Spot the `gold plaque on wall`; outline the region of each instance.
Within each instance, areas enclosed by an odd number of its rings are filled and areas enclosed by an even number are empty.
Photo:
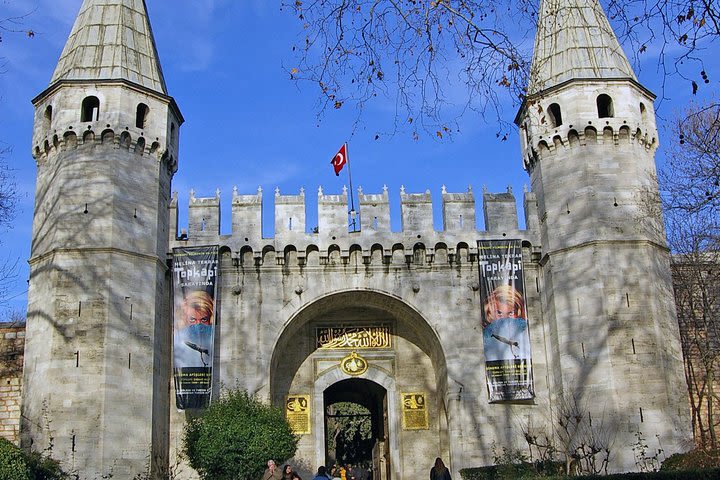
[[[289,395],[286,399],[285,409],[286,413],[286,417],[292,429],[294,434],[307,434],[311,433],[310,409],[310,395]]]
[[[414,392],[412,393],[401,393],[402,405],[403,430],[409,430],[429,429],[429,425],[425,394]]]
[[[368,364],[366,360],[353,351],[351,354],[343,358],[340,363],[340,367],[343,372],[349,375],[355,376],[360,375],[364,373],[368,370]]]

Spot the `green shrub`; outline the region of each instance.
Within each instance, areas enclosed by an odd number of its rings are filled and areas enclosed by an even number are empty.
[[[59,462],[47,456],[42,455],[37,452],[31,452],[26,455],[26,460],[31,473],[31,477],[35,480],[61,480],[69,478],[67,474],[61,469]]]
[[[5,480],[62,480],[68,478],[66,474],[62,471],[58,462],[48,457],[36,452],[25,452],[4,438],[0,438],[0,479]]]
[[[460,470],[461,477],[465,480],[507,480],[541,478],[546,479],[551,477],[560,476],[564,471],[565,466],[564,462],[539,461],[535,462],[505,463],[497,465],[483,467],[469,468]]]
[[[582,477],[586,480],[716,480],[720,475],[720,470],[716,469],[708,470],[681,471],[659,472],[634,472],[619,474],[613,474],[605,476],[596,476]]]
[[[7,480],[33,480],[24,453],[16,446],[4,438],[0,438],[0,478]]]
[[[184,449],[190,464],[203,479],[224,480],[236,479],[245,480],[255,480],[262,475],[268,459],[274,459],[279,466],[296,453],[297,440],[285,418],[281,409],[264,404],[244,391],[231,390],[223,393],[220,399],[212,404],[200,416],[187,424],[184,437]]]
[[[695,449],[689,452],[683,453],[677,453],[672,455],[663,461],[660,470],[665,471],[694,470],[699,470],[720,467],[720,451]]]
[[[545,476],[537,473],[535,477],[519,476],[514,478],[542,478],[542,480],[573,480],[579,478],[586,480],[715,480],[720,478],[720,469],[706,469],[704,470],[672,471],[650,472],[633,472],[620,474],[600,475],[593,475],[578,477],[570,477],[562,475],[557,475]],[[463,480],[501,480],[514,477],[500,477],[496,466],[471,468],[459,470]]]

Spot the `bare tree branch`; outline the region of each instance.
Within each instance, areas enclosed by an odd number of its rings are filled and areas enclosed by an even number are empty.
[[[532,37],[536,28],[537,2],[527,0],[499,2],[484,0],[283,0],[283,6],[288,7],[303,24],[302,43],[294,47],[298,64],[288,71],[294,80],[311,82],[319,87],[319,117],[329,108],[341,108],[350,102],[359,114],[376,97],[395,99],[394,131],[409,129],[416,138],[422,131],[441,138],[457,130],[459,118],[469,110],[483,116],[491,112],[503,131],[509,127],[501,110],[504,106],[520,104],[527,84]],[[684,79],[695,92],[710,82],[703,61],[720,36],[720,13],[715,0],[601,0],[619,37],[637,66],[646,55],[657,56],[657,66],[664,78],[671,75]]]
[[[517,8],[511,5],[499,12],[491,2],[438,0],[423,2],[404,0],[318,0],[304,3],[299,1],[288,4],[303,23],[304,33],[303,44],[295,47],[299,64],[289,71],[293,79],[312,82],[320,88],[320,115],[328,108],[341,108],[350,101],[361,111],[370,100],[379,97],[395,99],[395,129],[409,127],[415,136],[428,131],[441,138],[457,129],[456,119],[468,109],[484,113],[489,107],[499,113],[500,101],[496,87],[512,92],[517,102],[521,95],[529,66],[517,43],[517,38],[528,37],[529,28],[521,32],[507,20],[515,15]],[[452,85],[464,85],[464,91],[459,95],[454,93]],[[508,32],[512,27],[520,34],[512,37]]]
[[[720,415],[716,414],[718,393],[718,374],[720,366],[720,224],[720,105],[714,102],[707,105],[689,107],[684,115],[674,120],[670,159],[660,172],[659,176],[669,244],[673,252],[672,261],[673,283],[685,365],[685,372],[689,390],[696,444],[702,448],[718,448],[717,428],[720,423]]]

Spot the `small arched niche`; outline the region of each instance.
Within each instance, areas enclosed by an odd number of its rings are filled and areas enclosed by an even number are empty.
[[[597,102],[598,118],[610,118],[614,117],[613,103],[612,98],[606,94],[602,94],[597,97],[596,104]]]
[[[130,135],[127,131],[123,131],[120,136],[119,144],[123,147],[128,148],[131,146],[131,142],[132,140]]]
[[[149,107],[143,103],[138,103],[136,110],[136,115],[135,124],[136,128],[142,129],[146,129],[146,124],[148,117],[149,111]]]
[[[53,110],[52,105],[48,105],[45,110],[44,113],[43,124],[45,129],[50,129],[52,120]]]
[[[142,137],[139,137],[136,143],[136,151],[140,153],[142,155],[144,152],[146,142],[145,141],[144,137],[140,136]]]
[[[561,109],[558,103],[553,103],[549,105],[547,111],[550,119],[551,127],[557,127],[563,124],[562,118]]]
[[[88,122],[97,121],[99,117],[100,102],[98,98],[94,96],[88,96],[82,101],[81,110],[81,122]]]

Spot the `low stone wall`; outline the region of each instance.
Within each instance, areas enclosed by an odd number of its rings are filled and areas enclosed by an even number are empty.
[[[23,358],[25,335],[25,330],[24,326],[0,326],[0,436],[9,440],[16,444],[19,442],[20,410],[23,364]]]

